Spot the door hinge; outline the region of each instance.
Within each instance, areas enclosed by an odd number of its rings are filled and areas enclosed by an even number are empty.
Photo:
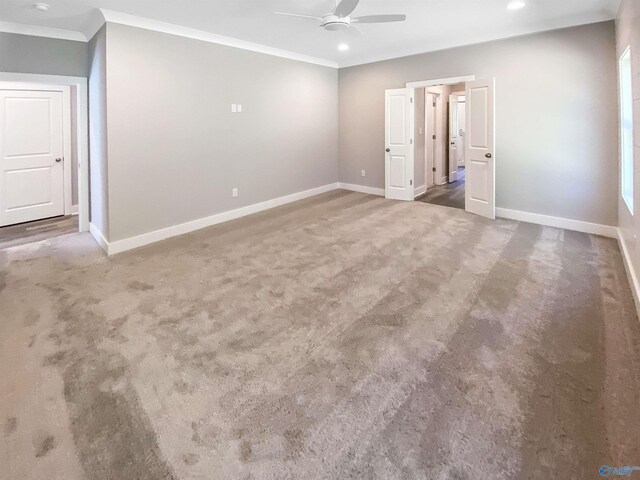
[[[410,144],[413,144],[413,139],[410,139]]]
[[[414,98],[410,97],[410,103],[413,103],[413,99]]]
[[[436,139],[436,135],[433,135],[432,138],[434,141]]]
[[[410,181],[410,186],[414,185],[413,184],[413,182],[411,179]]]
[[[436,172],[436,168],[434,166],[432,169],[433,172]]]
[[[436,107],[436,102],[433,102],[433,107]]]

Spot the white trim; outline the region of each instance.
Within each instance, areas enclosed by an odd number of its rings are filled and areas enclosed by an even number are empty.
[[[73,163],[72,158],[72,145],[71,136],[72,132],[70,86],[60,86],[63,96],[63,156],[64,196],[64,209],[65,215],[71,214],[72,202],[72,167]]]
[[[103,234],[94,223],[90,223],[89,231],[96,241],[101,248],[108,254],[109,252],[109,243],[106,239]]]
[[[623,259],[623,262],[632,293],[636,309],[640,318],[640,282],[633,266],[629,252],[621,229],[617,227],[617,236],[619,245]]]
[[[547,226],[555,227],[564,229],[614,238],[618,238],[617,227],[557,217],[502,208],[496,208],[496,216],[502,218],[510,219]]]
[[[414,191],[414,199],[425,193],[426,193],[427,189],[427,187],[428,186],[424,185],[421,187],[415,188]]]
[[[153,243],[166,239],[239,218],[310,197],[333,190],[338,189],[338,183],[331,183],[323,186],[254,204],[229,211],[219,213],[214,215],[146,233],[137,236],[115,241],[108,242],[97,228],[91,225],[91,233],[108,255],[112,255]]]
[[[69,215],[78,215],[79,213],[79,206],[77,205],[72,205],[70,211]]]
[[[51,38],[83,42],[87,42],[86,36],[80,32],[55,28],[2,21],[0,24],[0,32]]]
[[[83,77],[14,73],[8,73],[0,72],[0,82],[9,82],[54,85],[74,86],[76,90],[77,149],[78,165],[78,182],[79,232],[89,231],[89,170],[88,147],[88,100],[87,79]]]
[[[385,197],[385,190],[382,188],[378,188],[360,185],[344,183],[340,182],[338,185],[338,188],[346,190],[374,195],[381,196]]]
[[[216,34],[192,28],[136,16],[105,9],[100,9],[106,22],[135,27],[208,42],[242,49],[303,62],[334,68],[338,69],[338,63],[336,62],[293,52],[256,43]]]
[[[451,77],[421,81],[409,82],[405,83],[407,88],[422,88],[434,86],[447,85],[452,85],[464,82],[473,81],[477,80],[475,75],[467,75],[465,76]]]

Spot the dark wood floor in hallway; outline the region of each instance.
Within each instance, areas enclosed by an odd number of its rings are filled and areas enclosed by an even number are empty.
[[[461,209],[465,208],[465,167],[458,167],[458,180],[452,183],[443,185],[437,185],[428,190],[424,195],[415,200],[431,204]]]
[[[0,228],[0,250],[56,237],[62,235],[78,232],[79,228],[78,221],[78,215],[67,215],[7,226]]]

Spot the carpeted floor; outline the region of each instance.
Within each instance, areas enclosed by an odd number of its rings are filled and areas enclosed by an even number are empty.
[[[579,479],[597,478],[600,465],[624,466],[640,464],[640,327],[615,240],[506,220],[491,221],[465,213],[418,202],[404,203],[356,193],[336,191],[110,258],[105,257],[87,233],[72,235],[0,251],[0,479],[197,479],[240,478]]]

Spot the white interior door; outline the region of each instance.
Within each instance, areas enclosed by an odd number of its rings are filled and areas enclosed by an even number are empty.
[[[458,166],[464,166],[465,162],[464,160],[465,150],[465,139],[466,117],[466,101],[465,97],[458,96],[458,111],[457,124],[458,131],[457,144],[458,162]]]
[[[457,181],[458,163],[458,97],[455,95],[449,95],[449,144],[448,167],[448,182],[451,183]]]
[[[414,197],[413,176],[414,171],[413,120],[413,89],[409,88],[385,90],[385,197],[389,199],[412,201]]]
[[[30,221],[64,214],[63,125],[63,93],[54,91],[0,90],[0,226]]]
[[[467,211],[490,218],[495,218],[495,107],[495,79],[467,82],[466,87],[466,150],[465,154],[466,168],[465,202]]]
[[[435,185],[435,169],[436,147],[436,96],[428,92],[425,97],[425,109],[426,155],[426,184],[428,189]]]

